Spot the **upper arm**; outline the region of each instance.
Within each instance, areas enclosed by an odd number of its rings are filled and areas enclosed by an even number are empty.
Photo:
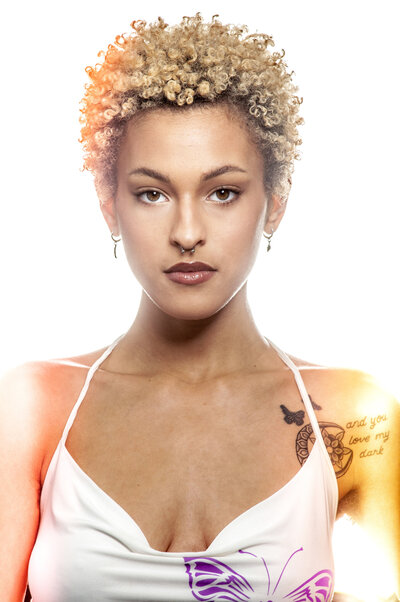
[[[0,380],[0,540],[0,582],[1,600],[5,602],[23,601],[27,583],[27,572],[30,555],[36,538],[40,514],[40,474],[43,451],[41,404],[38,384],[42,375],[42,369],[39,363],[32,362],[15,367],[3,374]]]
[[[346,511],[371,539],[378,555],[390,566],[397,589],[398,597],[400,592],[400,403],[389,392],[380,387],[374,378],[367,374],[363,374],[363,380],[353,412],[355,419],[359,419],[360,427],[350,422],[346,425],[350,445],[354,452],[354,503],[349,504]]]

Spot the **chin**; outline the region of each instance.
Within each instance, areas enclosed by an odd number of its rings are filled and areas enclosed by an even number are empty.
[[[225,299],[222,304],[211,299],[207,299],[200,294],[196,300],[189,300],[181,299],[177,302],[176,297],[169,296],[167,303],[165,297],[159,300],[156,298],[150,296],[151,301],[165,314],[173,318],[180,320],[194,320],[192,321],[203,320],[209,318],[220,311],[229,301],[229,299]]]

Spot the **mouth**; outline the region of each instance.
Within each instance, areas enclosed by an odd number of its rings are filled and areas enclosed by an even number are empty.
[[[209,272],[217,270],[208,264],[201,262],[181,262],[176,264],[175,264],[166,270],[164,270],[165,273],[180,272],[201,272],[205,271]]]
[[[165,270],[166,276],[172,281],[178,284],[189,285],[199,284],[208,281],[214,274],[217,270],[208,264],[201,262],[182,262],[176,264]]]

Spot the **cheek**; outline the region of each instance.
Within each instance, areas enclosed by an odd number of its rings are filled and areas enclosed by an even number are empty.
[[[255,260],[257,255],[263,228],[263,214],[251,215],[247,212],[243,212],[243,214],[238,216],[238,219],[226,221],[226,226],[220,241],[221,248],[229,249],[231,257],[235,260],[235,264],[247,268],[252,266]]]
[[[134,274],[140,277],[141,274],[145,274],[153,263],[155,257],[159,252],[157,240],[157,234],[150,228],[143,228],[140,223],[132,221],[128,222],[124,222],[121,226],[121,230],[126,258]]]

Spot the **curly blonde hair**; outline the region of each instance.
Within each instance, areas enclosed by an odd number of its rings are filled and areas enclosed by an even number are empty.
[[[193,17],[184,16],[179,24],[170,26],[160,17],[153,23],[147,24],[143,19],[131,22],[133,32],[116,36],[114,44],[109,44],[106,52],[100,51],[97,56],[104,56],[104,62],[85,69],[91,80],[86,86],[80,109],[81,139],[85,152],[83,168],[92,172],[97,193],[101,202],[115,196],[117,188],[116,164],[120,147],[128,121],[140,112],[163,108],[181,110],[207,103],[222,103],[247,124],[249,133],[264,159],[264,183],[267,193],[275,193],[286,199],[290,186],[294,159],[300,158],[296,147],[301,144],[297,126],[304,122],[298,113],[302,100],[295,93],[299,89],[292,83],[291,76],[283,59],[285,52],[270,52],[267,46],[275,46],[272,37],[259,32],[241,37],[249,28],[245,25],[223,25],[214,15],[210,23],[205,23],[198,11]]]

